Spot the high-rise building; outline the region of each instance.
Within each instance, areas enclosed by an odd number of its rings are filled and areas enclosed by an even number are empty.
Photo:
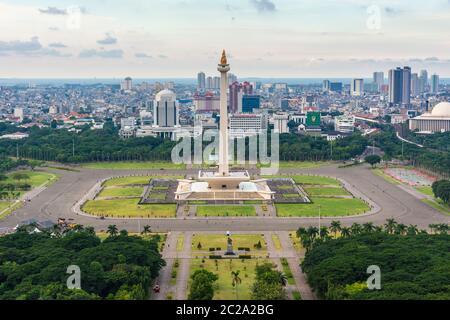
[[[439,91],[439,75],[435,74],[434,73],[431,77],[431,92],[434,93],[438,93]]]
[[[389,72],[389,102],[391,105],[400,104],[402,103],[403,87],[403,69],[401,68],[397,68],[395,69],[391,69]]]
[[[351,83],[351,95],[354,96],[362,96],[364,93],[364,80],[362,79],[353,79]]]
[[[210,76],[208,76],[206,80],[206,89],[213,89],[214,87],[213,78]]]
[[[243,95],[242,100],[242,113],[253,113],[255,109],[259,109],[260,107],[260,96],[258,95]]]
[[[235,113],[243,111],[242,110],[242,99],[243,95],[252,95],[253,93],[253,89],[252,85],[248,82],[241,83],[237,82],[233,82],[229,87],[229,108],[231,113]]]
[[[153,114],[155,127],[173,127],[178,125],[179,123],[178,111],[175,93],[166,89],[159,92],[155,97],[154,110]]]
[[[374,83],[377,85],[378,89],[379,92],[381,88],[384,84],[384,73],[382,72],[374,72],[373,75],[373,83]]]
[[[427,70],[421,70],[420,75],[420,93],[424,93],[427,92],[428,84],[428,74]]]
[[[402,104],[406,106],[410,105],[411,89],[411,68],[409,67],[404,67],[403,70],[403,74],[402,93]]]
[[[198,80],[197,87],[200,91],[201,90],[205,89],[206,85],[205,74],[204,72],[199,72],[197,76],[197,82]]]
[[[237,81],[237,76],[231,73],[229,73],[228,76],[228,84],[231,84]]]
[[[416,97],[416,96],[420,95],[420,81],[419,77],[417,73],[413,73],[412,75],[411,73],[411,92],[412,96]]]
[[[325,92],[329,92],[330,90],[330,81],[328,80],[324,80],[323,82],[323,86],[322,91]]]
[[[331,82],[330,85],[330,91],[335,92],[342,92],[343,88],[343,86],[342,82]]]
[[[125,81],[122,81],[121,86],[121,90],[128,91],[132,90],[132,78],[128,77],[123,80]]]
[[[221,78],[216,76],[216,77],[213,78],[213,89],[219,89],[220,87],[220,82]]]

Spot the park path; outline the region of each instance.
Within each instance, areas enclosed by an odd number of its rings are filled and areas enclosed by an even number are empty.
[[[190,267],[192,247],[192,240],[193,232],[186,232],[184,235],[184,239],[183,250],[179,256],[180,260],[179,258],[180,263],[177,277],[176,288],[176,297],[175,295],[176,300],[183,300],[187,299],[187,288],[190,272]]]
[[[302,300],[315,300],[316,298],[313,292],[307,282],[305,275],[302,270],[300,266],[300,259],[299,255],[293,246],[292,242],[289,236],[289,232],[277,232],[281,243],[282,251],[282,256],[286,258],[295,281],[297,289],[301,296]]]
[[[154,294],[152,290],[151,299],[154,300],[165,300],[167,296],[173,289],[171,285],[170,286],[171,274],[175,259],[177,242],[180,232],[169,232],[162,252],[162,258],[166,261],[166,265],[161,269],[158,277],[156,278],[155,283],[160,286],[160,293],[155,293]]]

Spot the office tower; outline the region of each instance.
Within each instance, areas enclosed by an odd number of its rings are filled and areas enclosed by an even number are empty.
[[[417,73],[413,73],[411,76],[411,93],[413,97],[419,96],[421,92],[420,91],[420,81],[419,77]]]
[[[216,76],[216,77],[213,78],[213,88],[216,89],[220,89],[220,84],[221,78]]]
[[[389,100],[388,100],[391,105],[397,104],[401,104],[402,102],[403,86],[403,69],[401,68],[397,68],[395,69],[391,69],[389,72]]]
[[[323,82],[323,86],[322,91],[325,92],[329,92],[330,90],[330,81],[328,80],[324,80]]]
[[[403,73],[402,92],[402,104],[406,106],[410,106],[411,88],[411,68],[409,67],[404,67],[403,69]]]
[[[253,113],[254,111],[254,109],[259,109],[260,107],[260,96],[258,95],[243,95],[242,100],[242,113]]]
[[[364,80],[362,79],[353,79],[351,83],[351,95],[354,96],[362,96],[364,92]]]
[[[205,89],[206,83],[205,78],[205,74],[204,72],[200,72],[199,74],[198,72],[197,81],[198,81],[197,86],[198,90],[202,90]]]
[[[206,89],[213,89],[214,86],[213,79],[211,76],[208,76],[206,80]]]
[[[382,72],[374,72],[373,75],[373,84],[374,82],[377,86],[379,92],[381,88],[384,84],[384,73]]]
[[[178,115],[178,111],[175,93],[166,89],[159,92],[155,97],[154,110],[153,114],[155,127],[172,127],[177,126],[179,122]]]
[[[123,80],[125,81],[122,81],[121,86],[121,90],[128,91],[132,90],[132,78],[128,77]]]
[[[431,77],[431,92],[436,94],[437,93],[439,92],[439,76],[437,74],[433,74]]]
[[[237,82],[237,76],[231,73],[229,73],[228,76],[228,83],[231,84],[235,82]]]
[[[342,92],[343,86],[342,82],[331,82],[330,85],[330,91],[335,92]]]
[[[428,72],[425,70],[421,70],[420,75],[420,93],[424,93],[427,92],[428,88]]]
[[[243,95],[252,95],[253,93],[253,86],[248,82],[241,83],[237,82],[233,82],[229,87],[229,104],[230,112],[232,113],[241,112],[242,110],[242,99]]]

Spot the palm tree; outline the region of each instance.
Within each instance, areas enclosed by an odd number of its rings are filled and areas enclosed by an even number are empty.
[[[352,235],[360,234],[362,230],[362,229],[361,225],[357,223],[353,223],[350,228]]]
[[[372,222],[367,222],[362,225],[362,230],[367,233],[372,233],[370,232],[374,231],[374,226]]]
[[[279,282],[284,288],[287,284],[287,278],[286,274],[285,274],[282,272],[278,272],[279,276]]]
[[[110,237],[114,237],[118,235],[118,229],[116,225],[109,225],[107,229],[107,233],[108,233]]]
[[[383,231],[383,227],[381,226],[374,226],[374,232],[378,232],[378,233]]]
[[[341,230],[341,236],[345,238],[350,237],[351,233],[351,232],[350,228],[346,227],[342,227]]]
[[[240,277],[239,276],[240,272],[238,269],[237,271],[233,271],[231,272],[232,278],[232,286],[235,287],[236,291],[236,300],[238,300],[238,285],[241,284],[242,281]]]
[[[406,230],[407,235],[414,235],[418,234],[419,231],[417,225],[409,225],[407,228],[407,232]]]
[[[385,229],[387,233],[392,234],[394,231],[397,224],[397,222],[392,218],[386,220]]]
[[[76,232],[80,232],[84,230],[84,226],[79,224],[78,224],[74,226],[72,230]]]
[[[327,227],[324,226],[320,228],[320,235],[319,233],[320,239],[323,239],[328,238],[328,234],[329,232]]]
[[[431,231],[431,233],[434,233],[437,229],[438,225],[436,224],[429,224],[429,227]]]
[[[340,221],[332,221],[330,225],[330,230],[334,235],[335,239],[336,237],[338,232],[341,231],[341,225]]]
[[[447,234],[449,230],[449,225],[442,223],[437,225],[436,230],[441,234]]]
[[[310,226],[309,228],[308,226],[307,233],[311,240],[314,240],[318,234],[319,232],[318,228],[313,226]]]
[[[142,230],[141,234],[146,235],[149,233],[151,233],[151,227],[149,225],[145,225],[143,228],[143,232]]]
[[[401,224],[397,224],[395,228],[395,233],[400,235],[404,235],[406,233],[407,227],[406,225],[399,223]]]

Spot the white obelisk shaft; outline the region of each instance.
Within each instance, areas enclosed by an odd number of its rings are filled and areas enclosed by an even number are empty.
[[[219,176],[229,176],[228,148],[228,113],[227,92],[228,82],[227,73],[230,69],[229,64],[218,64],[218,70],[221,74],[220,91],[220,120],[219,143]]]

